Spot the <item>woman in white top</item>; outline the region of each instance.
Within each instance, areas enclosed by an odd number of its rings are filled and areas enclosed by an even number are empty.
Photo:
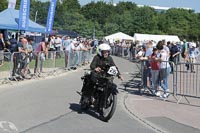
[[[161,87],[163,88],[164,92],[164,94],[160,96],[163,98],[167,98],[169,95],[168,80],[171,70],[171,69],[170,65],[168,61],[169,61],[169,56],[168,52],[164,49],[163,43],[161,41],[159,42],[158,43],[156,47],[158,50],[160,54],[160,62],[161,60],[160,67],[160,73]]]

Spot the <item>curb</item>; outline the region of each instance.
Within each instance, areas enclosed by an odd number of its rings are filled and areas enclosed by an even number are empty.
[[[142,118],[136,113],[134,112],[129,109],[126,103],[126,101],[128,98],[128,93],[126,93],[123,97],[123,105],[125,109],[134,119],[138,121],[142,124],[148,127],[149,128],[150,128],[157,133],[167,133],[167,131],[165,131],[159,127],[152,123]]]

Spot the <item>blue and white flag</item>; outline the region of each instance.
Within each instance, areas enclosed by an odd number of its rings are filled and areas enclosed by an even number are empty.
[[[46,31],[47,33],[51,33],[52,31],[53,24],[54,20],[54,17],[56,5],[56,0],[51,0],[49,9],[48,14],[46,27]]]
[[[19,17],[19,30],[27,30],[28,28],[29,23],[29,19],[30,5],[30,0],[21,0],[20,6]]]

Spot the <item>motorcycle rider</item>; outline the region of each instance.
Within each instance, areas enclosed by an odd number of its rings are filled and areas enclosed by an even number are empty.
[[[98,74],[102,72],[106,66],[116,66],[114,62],[112,57],[110,56],[110,52],[111,48],[108,44],[102,43],[104,44],[100,44],[99,47],[97,55],[95,55],[90,65],[91,73],[88,78],[89,79],[85,79],[86,81],[83,85],[81,92],[83,97],[88,99],[91,96],[94,89],[94,85]],[[118,69],[117,68],[118,72],[117,77],[122,80],[123,80],[123,78],[120,73]],[[116,84],[115,85],[113,82],[112,87],[117,87]]]

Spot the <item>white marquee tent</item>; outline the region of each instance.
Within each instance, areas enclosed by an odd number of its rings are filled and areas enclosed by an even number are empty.
[[[132,37],[124,33],[120,32],[116,33],[115,33],[111,35],[105,37],[106,40],[110,40],[114,41],[118,40],[122,41],[120,40],[130,40],[134,41],[134,37]]]
[[[159,35],[147,34],[143,34],[135,33],[134,36],[135,40],[142,41],[147,41],[152,40],[157,42],[164,39],[164,40],[172,42],[180,42],[180,40],[178,36],[174,35]]]

